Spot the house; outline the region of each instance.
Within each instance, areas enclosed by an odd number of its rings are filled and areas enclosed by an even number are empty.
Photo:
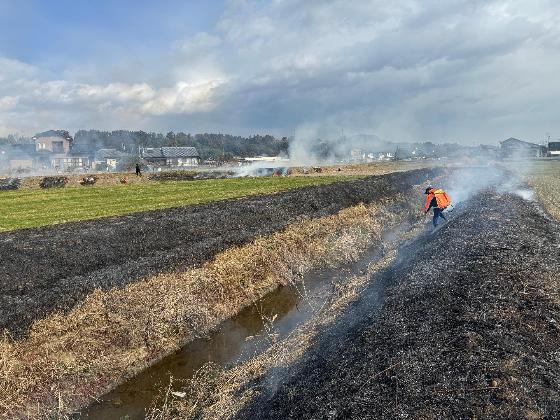
[[[556,157],[560,156],[560,141],[556,141],[558,142],[549,142],[548,145],[548,155],[552,157]]]
[[[145,148],[141,149],[141,156],[146,163],[151,165],[158,166],[178,167],[197,166],[200,160],[200,155],[195,147],[162,147],[158,148]]]
[[[536,144],[524,141],[514,138],[508,138],[500,143],[500,149],[502,157],[507,158],[527,158],[542,157],[547,155],[547,147]]]
[[[364,160],[365,158],[365,154],[362,149],[358,148],[355,148],[350,150],[350,161],[355,162],[360,162]]]
[[[36,151],[47,151],[58,154],[65,154],[69,152],[71,148],[72,138],[68,132],[64,130],[49,130],[36,135],[32,138],[35,143]]]
[[[67,131],[63,130],[50,130],[37,134],[32,138],[35,145],[35,163],[38,168],[47,168],[64,169],[85,167],[89,165],[89,156],[72,153],[72,145],[73,139]]]
[[[125,160],[130,159],[133,155],[114,149],[99,149],[95,154],[93,165],[94,169],[104,171],[112,171],[116,170],[119,164]]]
[[[38,167],[43,168],[58,168],[63,167],[66,159],[71,149],[71,145],[73,140],[67,131],[61,130],[49,130],[35,135],[32,139],[35,145],[35,156]]]

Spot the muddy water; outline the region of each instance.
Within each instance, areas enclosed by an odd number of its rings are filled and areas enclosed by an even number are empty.
[[[193,341],[174,354],[167,357],[123,384],[81,413],[80,418],[95,419],[143,419],[146,410],[161,391],[169,385],[170,377],[175,380],[188,379],[207,362],[212,362],[222,366],[230,366],[244,361],[262,352],[269,347],[273,334],[277,334],[276,338],[281,339],[311,317],[323,304],[331,292],[333,285],[348,277],[350,273],[363,273],[371,261],[380,259],[383,253],[378,249],[373,249],[362,259],[356,263],[330,270],[320,270],[305,278],[305,282],[296,286],[282,287],[266,296],[254,305],[243,310],[236,316],[222,323],[218,329],[207,338]],[[266,320],[270,320],[275,316],[273,323]]]

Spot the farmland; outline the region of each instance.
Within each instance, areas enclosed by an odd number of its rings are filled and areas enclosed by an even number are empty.
[[[54,224],[128,214],[130,213],[192,205],[258,194],[268,194],[300,187],[327,184],[349,178],[325,176],[323,177],[271,177],[204,180],[193,182],[172,181],[168,182],[151,182],[128,185],[56,188],[46,190],[28,189],[0,192],[0,231],[5,231],[23,228],[30,228]]]
[[[225,371],[211,372],[211,385],[199,377],[166,389],[188,397],[167,396],[165,407],[157,406],[148,414],[154,418],[198,417],[215,418],[296,417],[364,415],[371,410],[391,416],[420,411],[428,416],[460,416],[463,401],[475,417],[487,412],[497,416],[547,416],[557,412],[554,378],[558,368],[551,351],[558,343],[557,252],[558,226],[527,193],[525,181],[496,166],[479,166],[472,168],[423,169],[377,176],[331,174],[282,178],[252,178],[182,182],[143,182],[138,184],[5,192],[6,198],[53,194],[52,204],[64,202],[65,193],[79,200],[99,194],[98,206],[110,195],[124,207],[129,196],[136,206],[114,208],[103,217],[81,213],[68,224],[61,215],[48,224],[37,209],[36,215],[44,226],[26,229],[16,226],[0,234],[0,327],[6,332],[0,343],[0,412],[5,416],[64,416],[79,411],[123,381],[195,339],[208,336],[224,322],[284,285],[304,284],[316,270],[337,268],[354,261],[367,268],[367,273],[351,273],[331,290],[332,295],[308,322],[279,343],[273,337],[266,353]],[[427,233],[419,206],[424,185],[440,185],[458,200],[450,223],[431,235]],[[556,186],[550,167],[522,175],[535,189],[551,215],[555,204],[547,198]],[[155,197],[168,190],[173,199],[159,208]],[[22,198],[23,215],[36,202]],[[188,201],[195,192],[203,202]],[[530,392],[524,378],[529,378],[535,390]],[[379,254],[379,262],[362,260]],[[142,199],[126,195],[136,190]],[[139,211],[144,202],[154,206]],[[305,404],[297,395],[318,405]],[[434,373],[424,382],[425,371]]]
[[[419,218],[413,210],[420,190],[414,186],[444,174],[441,169],[415,171],[298,188],[269,195],[255,195],[231,200],[129,214],[122,216],[5,232],[0,235],[0,246],[4,264],[0,267],[2,328],[11,333],[0,344],[3,385],[0,395],[3,414],[34,416],[51,413],[63,401],[62,415],[91,401],[131,374],[137,372],[195,337],[205,334],[219,323],[283,284],[295,281],[314,267],[341,264],[362,254],[387,226]]]

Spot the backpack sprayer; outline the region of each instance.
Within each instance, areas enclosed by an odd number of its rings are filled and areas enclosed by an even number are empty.
[[[448,213],[452,212],[454,210],[454,206],[451,203],[451,199],[449,195],[443,190],[439,189],[435,189],[432,187],[428,187],[425,191],[426,196],[427,194],[427,199],[425,208],[427,209],[431,200],[435,198],[437,205],[437,207]]]

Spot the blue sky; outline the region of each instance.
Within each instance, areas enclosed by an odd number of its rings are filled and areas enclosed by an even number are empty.
[[[300,139],[338,135],[343,127],[346,134],[368,133],[393,141],[429,140],[438,142],[493,143],[511,136],[540,141],[549,132],[553,138],[560,137],[560,84],[556,82],[560,69],[560,4],[554,0],[425,0],[371,1],[325,0],[225,0],[221,1],[137,0],[0,0],[0,135],[11,133],[31,134],[48,129],[135,129],[163,131],[294,134]]]
[[[185,38],[212,27],[218,20],[224,6],[221,0],[206,1],[202,0],[189,1],[173,0],[154,1],[148,0],[1,0],[0,12],[0,54],[40,66],[56,75],[79,63],[101,64],[108,60],[133,57],[147,62],[158,58],[165,49],[176,40]]]

